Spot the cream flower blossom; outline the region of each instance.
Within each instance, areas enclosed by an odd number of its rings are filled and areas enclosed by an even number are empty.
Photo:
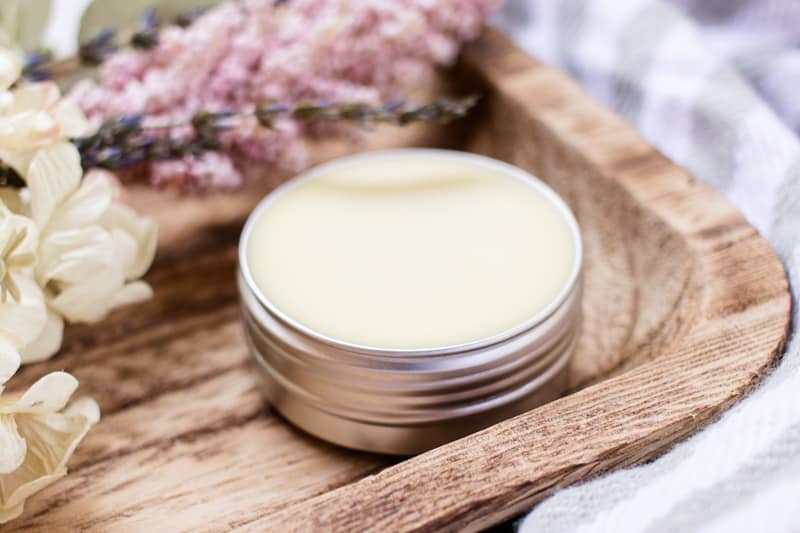
[[[65,408],[78,384],[74,377],[64,372],[53,372],[41,378],[22,395],[2,395],[3,385],[17,370],[21,360],[0,336],[0,524],[13,519],[22,514],[24,502],[27,498],[66,474],[66,464],[76,447],[88,431],[99,419],[99,408],[92,399],[80,398]]]
[[[29,218],[13,213],[0,203],[0,340],[3,344],[0,348],[0,352],[23,352],[34,357],[40,356],[41,339],[47,324],[47,311],[42,292],[39,286],[32,277],[36,250],[38,245],[37,238],[38,233],[35,224]]]
[[[152,263],[156,251],[157,232],[155,222],[115,202],[116,189],[110,175],[103,171],[92,171],[83,178],[78,153],[72,144],[60,143],[42,149],[31,160],[27,177],[31,215],[40,231],[36,279],[43,288],[48,306],[58,316],[49,318],[57,324],[60,316],[71,322],[96,322],[117,307],[149,298],[152,292],[148,284],[137,279],[144,274]]]
[[[22,85],[21,87],[9,90],[21,73],[22,64],[18,54],[9,49],[0,47],[0,160],[12,167],[22,176],[26,176],[31,159],[40,148],[65,139],[82,135],[87,131],[88,123],[84,115],[75,104],[62,98],[58,86],[53,82],[46,82]]]
[[[28,188],[21,193],[0,189],[0,204],[4,204],[5,218],[20,226],[0,234],[0,297],[7,292],[11,297],[0,301],[0,333],[20,354],[25,364],[50,358],[61,346],[64,322],[96,322],[116,307],[148,298],[153,293],[147,284],[138,280],[148,269],[154,257],[157,237],[155,223],[114,201],[117,192],[108,173],[93,171],[84,178],[78,151],[67,139],[85,134],[89,122],[72,101],[62,99],[58,87],[52,82],[29,84],[10,89],[20,74],[22,65],[18,54],[0,46],[0,161],[14,168],[26,182]],[[26,271],[24,276],[11,272],[11,268]],[[20,245],[24,240],[26,247],[23,254]],[[8,218],[11,213],[24,216]]]
[[[34,234],[35,230],[28,219],[11,213],[4,206],[0,206],[0,236],[0,285],[0,302],[6,301],[9,296],[18,302],[21,297],[20,290],[14,279],[14,271],[28,269],[35,264],[35,250],[30,244],[32,240],[27,238],[29,234]]]
[[[88,397],[66,405],[78,385],[74,377],[64,372],[52,372],[39,380],[21,395],[3,395],[3,387],[22,363],[50,358],[61,346],[64,319],[92,321],[100,318],[113,307],[149,296],[149,286],[135,280],[149,268],[155,249],[155,224],[113,203],[113,188],[107,175],[84,179],[77,150],[65,139],[85,133],[86,119],[74,105],[61,99],[58,87],[49,82],[10,89],[19,76],[22,65],[18,54],[0,46],[0,161],[14,168],[29,186],[23,191],[0,187],[0,524],[19,516],[27,498],[66,474],[66,463],[88,430],[99,420],[99,407]]]

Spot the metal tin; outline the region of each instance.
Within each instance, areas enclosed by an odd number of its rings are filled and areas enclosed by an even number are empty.
[[[428,349],[387,349],[353,344],[326,337],[285,316],[259,290],[251,277],[247,261],[247,249],[253,221],[288,187],[355,158],[372,158],[390,154],[429,152],[423,148],[377,152],[344,158],[315,168],[270,193],[252,213],[240,240],[238,280],[246,338],[264,383],[268,400],[284,417],[307,432],[325,440],[351,448],[389,454],[407,455],[417,453],[489,426],[559,397],[566,388],[568,363],[575,349],[580,326],[582,244],[576,221],[564,202],[542,182],[516,167],[484,157],[458,152],[446,152],[519,178],[545,194],[557,206],[570,227],[575,245],[575,265],[564,287],[550,305],[529,320],[504,333],[469,343]]]

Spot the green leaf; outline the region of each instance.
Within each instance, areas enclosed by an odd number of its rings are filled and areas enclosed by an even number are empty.
[[[0,27],[10,41],[27,50],[32,50],[41,47],[42,36],[50,15],[51,5],[51,0],[0,0],[2,4],[0,11]]]
[[[190,11],[195,8],[203,8],[212,6],[220,3],[225,0],[94,0],[83,14],[79,36],[79,41],[83,42],[93,37],[99,32],[107,28],[135,28],[145,11],[150,8],[155,8],[156,12],[161,19],[166,22],[173,20],[176,16]]]

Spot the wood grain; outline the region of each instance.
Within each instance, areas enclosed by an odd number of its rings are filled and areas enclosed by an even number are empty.
[[[246,213],[281,176],[235,194],[179,200],[154,191],[132,191],[130,200],[159,218],[162,236],[159,258],[148,278],[156,290],[154,300],[118,312],[101,325],[69,328],[63,353],[52,361],[25,369],[14,384],[20,386],[46,371],[65,367],[81,380],[82,392],[97,397],[105,415],[70,462],[71,474],[30,501],[22,518],[8,526],[9,531],[228,531],[345,531],[478,530],[521,512],[555,489],[611,469],[648,460],[712,420],[754,386],[779,353],[787,332],[790,301],[784,271],[768,245],[728,203],[652,149],[624,122],[589,99],[571,80],[525,56],[501,35],[491,31],[468,48],[452,79],[485,94],[475,119],[447,131],[431,128],[385,133],[363,148],[403,144],[450,144],[510,161],[539,175],[563,195],[578,216],[586,246],[585,326],[572,370],[574,394],[453,443],[396,464],[387,458],[335,448],[294,430],[262,404],[239,326],[234,278],[238,233]],[[353,148],[318,148],[319,160]]]

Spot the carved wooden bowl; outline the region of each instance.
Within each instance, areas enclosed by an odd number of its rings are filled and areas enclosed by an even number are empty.
[[[83,392],[97,397],[105,417],[89,435],[70,464],[71,474],[30,501],[22,518],[9,525],[9,530],[169,530],[218,531],[238,527],[255,531],[476,530],[523,512],[551,491],[608,470],[649,460],[711,421],[755,385],[780,352],[787,332],[790,301],[784,270],[767,243],[730,204],[651,148],[623,121],[588,98],[572,80],[526,56],[499,33],[489,32],[468,48],[452,77],[462,94],[471,86],[484,95],[476,115],[446,130],[427,128],[385,131],[366,148],[413,144],[448,146],[482,153],[517,164],[544,179],[566,199],[579,219],[585,244],[584,330],[572,370],[573,394],[483,431],[405,461],[339,449],[302,434],[277,417],[263,403],[242,336],[235,283],[236,242],[245,216],[275,181],[239,193],[187,199],[143,189],[132,192],[132,200],[161,221],[162,243],[157,263],[148,277],[156,292],[153,301],[118,312],[100,326],[69,328],[63,355],[24,371],[21,385],[46,371],[65,368],[80,378]],[[320,147],[320,160],[334,152]]]

